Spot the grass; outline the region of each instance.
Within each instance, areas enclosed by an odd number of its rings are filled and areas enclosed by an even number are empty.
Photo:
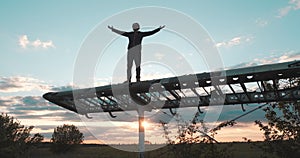
[[[32,158],[138,158],[138,153],[134,152],[128,152],[116,149],[112,147],[105,145],[92,145],[86,144],[80,145],[72,150],[67,152],[63,154],[55,154],[50,150],[51,144],[45,143],[31,151],[29,156]],[[203,154],[208,152],[207,148],[209,144],[194,144],[188,147],[188,145],[165,146],[156,150],[145,152],[145,158],[169,158],[184,157],[183,154],[187,154],[183,150],[187,149],[192,149],[189,151],[195,155],[190,156],[188,153],[188,157],[207,157]],[[222,151],[231,156],[229,158],[250,158],[264,156],[277,158],[272,155],[266,155],[257,145],[263,143],[261,142],[252,143],[240,142],[230,143],[214,144],[213,150],[217,148]]]

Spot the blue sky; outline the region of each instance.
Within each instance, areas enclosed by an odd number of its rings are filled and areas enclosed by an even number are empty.
[[[23,2],[2,2],[1,7],[1,25],[0,29],[1,37],[1,75],[7,76],[22,75],[29,75],[45,81],[52,81],[56,84],[61,85],[71,82],[72,78],[73,68],[75,59],[82,42],[90,31],[99,23],[110,16],[126,9],[144,6],[159,6],[171,8],[187,14],[203,25],[217,43],[227,42],[227,45],[221,45],[219,49],[221,55],[225,66],[231,66],[239,64],[243,62],[251,62],[256,59],[267,58],[271,56],[280,56],[288,52],[298,53],[299,45],[297,44],[299,31],[299,10],[292,9],[280,18],[280,9],[290,6],[295,7],[297,6],[284,0],[275,2],[267,1],[262,2],[258,1],[242,2],[236,0],[221,4],[216,1],[192,1],[188,3],[173,1],[154,1],[145,3],[140,1],[118,2],[119,6],[114,1],[103,3],[96,1],[90,1],[89,3],[82,1],[75,1],[71,3],[67,1],[62,2],[58,1],[44,2],[35,1]],[[49,47],[45,49],[38,47],[30,47],[23,49],[19,44],[19,38],[25,35],[32,42],[38,39],[44,42],[53,41],[53,47]],[[238,43],[231,45],[229,44],[232,39],[236,39]],[[125,29],[129,26],[117,26]],[[125,46],[127,41],[123,39]]]
[[[229,68],[281,62],[300,59],[300,22],[300,0],[267,0],[263,1],[259,0],[246,1],[230,0],[223,2],[214,0],[208,1],[173,1],[169,0],[139,1],[135,0],[125,1],[117,1],[113,0],[104,2],[95,0],[87,1],[72,0],[61,1],[57,0],[47,1],[30,0],[26,1],[0,1],[0,61],[0,112],[10,113],[23,122],[40,125],[36,121],[40,119],[44,120],[47,127],[54,127],[61,124],[61,120],[72,120],[81,123],[77,116],[62,109],[47,104],[43,99],[39,98],[43,93],[54,90],[69,88],[73,81],[74,65],[81,45],[92,30],[96,28],[102,21],[122,11],[138,7],[153,6],[169,8],[188,15],[203,26],[213,39],[225,66]],[[111,47],[111,51],[115,50],[114,54],[105,58],[117,59],[126,54],[127,39],[118,37]],[[108,83],[113,70],[107,61],[107,70],[100,69],[95,73],[98,80]],[[158,34],[144,41],[148,42],[163,42],[173,36],[163,30]],[[197,73],[207,70],[195,59],[189,58]],[[136,22],[131,19],[123,19],[129,24],[123,26],[116,24],[110,24],[122,30],[129,30],[131,23]],[[189,47],[183,44],[179,45],[174,41],[165,42],[188,51]],[[158,72],[155,77],[163,77],[163,72]],[[17,111],[19,106],[24,107],[29,106],[34,109],[23,108]],[[39,128],[46,133],[50,131],[46,128]],[[170,17],[170,20],[176,20],[176,17]],[[147,76],[147,68],[144,72]],[[41,108],[45,105],[46,109]],[[36,107],[37,112],[33,111]],[[154,28],[159,26],[151,26]],[[184,52],[180,52],[185,56]]]

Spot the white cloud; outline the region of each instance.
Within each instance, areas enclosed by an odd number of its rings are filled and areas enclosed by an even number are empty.
[[[289,2],[293,7],[294,10],[296,10],[300,9],[300,0],[290,0],[290,2]]]
[[[154,55],[156,59],[161,60],[165,57],[165,54],[158,52],[154,54]]]
[[[255,22],[258,26],[263,27],[267,26],[269,23],[267,20],[260,18],[258,18]]]
[[[257,58],[250,62],[246,62],[226,68],[227,69],[232,69],[246,67],[261,65],[269,64],[280,63],[292,61],[299,60],[300,58],[300,53],[295,53],[295,51],[288,51],[282,54],[282,55],[270,57],[264,58]]]
[[[228,43],[229,46],[233,46],[238,45],[241,43],[241,37],[236,37],[232,39],[231,39]]]
[[[227,47],[227,48],[240,45],[244,43],[250,42],[253,38],[252,36],[237,36],[239,37],[235,37],[227,41],[223,41],[218,43],[216,43],[216,47],[220,48],[221,47]]]
[[[29,43],[29,41],[27,35],[21,35],[23,36],[19,37],[19,44],[22,48],[26,48]]]
[[[111,84],[111,79],[109,78],[95,78],[94,81],[94,85],[97,86],[102,86],[106,85]],[[77,86],[70,84],[74,87],[75,87]]]
[[[294,51],[290,51],[286,52],[279,56],[277,56],[270,58],[260,58],[254,59],[255,62],[259,64],[269,64],[278,63],[287,62],[291,61],[298,60],[300,59],[300,53],[294,53]]]
[[[216,44],[216,47],[221,47],[226,45],[226,42],[220,42]]]
[[[16,76],[12,76],[14,77],[0,77],[0,92],[8,93],[15,92],[25,92],[35,90],[43,91],[47,91],[51,89],[51,88],[49,85],[45,84],[45,82],[38,79],[37,79],[30,77]]]
[[[46,42],[42,42],[42,47],[44,48],[55,47],[52,41],[48,41]]]
[[[287,6],[279,9],[278,11],[278,15],[275,17],[280,18],[281,18],[289,14],[291,12],[289,11],[296,10],[300,9],[300,0],[290,0]]]
[[[55,46],[51,40],[47,41],[42,41],[38,39],[37,39],[33,41],[31,41],[29,40],[27,35],[23,35],[19,37],[19,46],[20,44],[21,48],[25,48],[23,49],[31,47],[36,48],[42,48],[46,49],[51,48],[55,48]]]
[[[38,39],[32,42],[32,46],[34,46],[36,48],[41,46],[42,44],[42,42]]]
[[[284,17],[285,16],[291,11],[292,7],[290,6],[286,6],[286,7],[279,9],[279,11],[277,12],[279,12],[277,17],[280,18]]]

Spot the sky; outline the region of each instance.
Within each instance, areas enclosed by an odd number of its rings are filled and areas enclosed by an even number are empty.
[[[100,142],[116,143],[135,142],[136,137],[132,135],[136,129],[128,128],[128,124],[136,124],[136,122],[109,122],[101,123],[101,118],[106,117],[106,114],[99,114],[100,127],[87,127],[81,116],[49,103],[42,98],[42,94],[51,91],[60,91],[70,89],[74,84],[74,73],[80,51],[85,42],[94,30],[102,26],[110,18],[136,8],[148,7],[167,8],[191,18],[203,27],[213,40],[225,69],[282,62],[300,59],[300,22],[300,0],[267,0],[263,1],[257,0],[248,1],[230,0],[223,2],[213,0],[209,1],[199,0],[190,1],[168,0],[139,1],[135,0],[125,1],[101,1],[93,0],[89,1],[71,0],[61,1],[57,0],[47,1],[30,0],[26,1],[7,1],[0,1],[0,112],[10,114],[26,125],[35,125],[34,132],[39,132],[43,134],[49,139],[55,127],[64,124],[74,124],[84,131],[86,142],[93,142],[99,133]],[[145,50],[153,44],[162,43],[169,47],[165,49],[175,49],[191,65],[194,73],[200,73],[206,71],[210,71],[204,63],[205,59],[201,56],[195,56],[195,50],[190,42],[171,31],[175,26],[167,26],[157,34],[144,40]],[[105,33],[114,38],[107,47],[102,59],[98,61],[94,74],[94,84],[98,86],[108,84],[112,82],[116,64],[126,57],[127,39],[118,36],[107,29]],[[216,136],[220,141],[241,141],[243,136],[255,140],[262,139],[262,134],[252,122],[257,119],[263,119],[263,112],[259,111],[243,118],[236,128],[230,128],[222,131],[222,136]],[[143,61],[142,80],[166,77],[174,75],[173,71],[161,65],[147,64],[147,61]],[[136,16],[121,19],[115,23],[106,23],[124,31],[130,31],[131,24],[140,17]],[[218,121],[227,120],[242,113],[240,106],[229,106],[224,109]],[[163,131],[156,125],[152,125],[156,127],[149,131],[148,139],[154,142],[162,142],[155,137]],[[183,29],[192,29],[190,25],[176,21],[178,17],[169,17],[166,23],[174,22]],[[142,22],[140,28],[144,31],[156,28],[165,23],[143,26]],[[167,56],[162,52],[157,52],[153,57],[160,58]],[[190,114],[193,110],[182,110],[183,115]],[[173,61],[172,57],[165,58],[165,62]],[[160,17],[151,17],[148,21],[154,21]],[[253,108],[257,105],[250,105],[245,108]],[[103,37],[99,37],[99,45]],[[186,72],[180,72],[181,76]],[[115,131],[116,126],[120,129]],[[124,75],[120,78],[125,79]]]

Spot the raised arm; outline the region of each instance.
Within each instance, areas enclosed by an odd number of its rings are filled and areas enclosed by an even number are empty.
[[[127,36],[128,33],[124,31],[123,31],[113,28],[113,26],[108,26],[108,27],[111,31],[121,35],[123,36]]]
[[[143,36],[149,36],[154,34],[158,32],[166,26],[164,25],[162,26],[161,26],[158,28],[151,31],[145,32],[143,32]]]

